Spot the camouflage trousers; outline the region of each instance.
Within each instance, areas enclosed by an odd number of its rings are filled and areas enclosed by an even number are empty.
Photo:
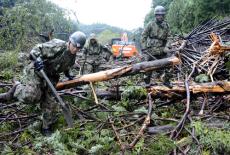
[[[57,104],[55,99],[51,91],[46,84],[46,83],[40,76],[35,73],[31,73],[33,74],[27,74],[25,82],[23,82],[17,86],[15,91],[14,93],[14,97],[18,99],[21,102],[27,104],[40,104],[40,107],[42,111],[42,127],[47,129],[48,128],[55,122],[57,111]],[[52,80],[53,79],[49,79],[53,82],[54,86],[56,82],[58,79]],[[30,72],[33,72],[33,70],[30,70]]]
[[[86,74],[98,72],[100,71],[100,66],[101,64],[96,63],[98,64],[94,63],[85,63],[84,67],[83,74]]]
[[[165,83],[169,83],[170,79],[172,78],[171,69],[167,68],[163,69],[155,71],[151,71],[144,74],[144,81],[146,84],[150,84],[152,76],[153,76],[154,80],[159,79],[160,79],[160,81]],[[156,58],[154,58],[148,54],[146,53],[144,53],[143,56],[143,60],[146,61],[152,61],[165,58],[167,57],[166,54],[158,55],[152,55]]]

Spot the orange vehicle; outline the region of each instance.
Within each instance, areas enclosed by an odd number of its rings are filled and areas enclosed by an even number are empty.
[[[137,49],[134,42],[132,42],[128,41],[127,35],[125,32],[121,38],[114,38],[111,40],[113,56],[116,58],[116,57],[129,58],[133,56],[136,56],[138,53]]]

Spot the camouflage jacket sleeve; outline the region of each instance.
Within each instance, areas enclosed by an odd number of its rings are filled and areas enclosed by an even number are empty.
[[[147,48],[147,39],[151,29],[151,23],[149,23],[146,27],[142,33],[141,38],[141,45],[143,49]]]
[[[112,54],[113,54],[111,50],[108,46],[104,45],[103,47],[102,45],[102,50],[104,54],[103,53],[103,57],[107,62],[111,60],[112,58]]]
[[[64,51],[61,49],[66,48],[66,42],[58,39],[54,39],[50,41],[45,43],[36,45],[31,51],[30,53],[32,56],[32,54],[36,57],[41,57],[43,59],[48,59],[53,58],[61,52]]]

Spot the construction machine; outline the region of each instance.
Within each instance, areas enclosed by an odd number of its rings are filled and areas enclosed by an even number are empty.
[[[128,38],[127,33],[122,33],[124,34],[120,37],[122,38],[112,38],[111,41],[112,51],[114,58],[128,58],[138,55],[138,51],[136,47],[134,42],[130,41],[128,41]]]

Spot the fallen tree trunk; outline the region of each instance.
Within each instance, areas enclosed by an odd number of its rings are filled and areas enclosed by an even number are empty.
[[[180,61],[177,57],[173,56],[173,57],[166,58],[153,61],[143,62],[135,64],[108,70],[97,72],[98,73],[87,74],[75,79],[63,82],[59,82],[56,86],[56,89],[59,90],[75,87],[75,86],[88,83],[91,82],[95,82],[104,81],[112,79],[135,74],[142,73],[154,70],[156,70],[168,67],[174,65],[178,64],[181,62]]]
[[[148,92],[152,92],[152,95],[156,97],[162,98],[166,97],[171,98],[184,98],[186,94],[185,95],[186,90],[184,84],[182,83],[174,83],[172,87],[170,88],[166,86],[162,85],[159,84],[161,84],[162,83],[158,83],[159,85],[151,86],[152,87],[147,88],[147,89]],[[216,81],[218,82],[202,83],[190,83],[189,88],[190,92],[194,94],[199,93],[226,93],[230,91],[230,82],[226,81]],[[101,90],[97,90],[97,96],[102,98],[113,99],[117,99],[121,97],[121,95],[122,91],[116,92],[118,91]],[[226,96],[226,99],[230,98],[229,96]]]
[[[219,93],[230,92],[230,82],[228,81],[216,81],[218,82],[202,83],[200,84],[196,83],[191,83],[189,86],[190,93],[191,92],[195,94],[196,93]],[[164,86],[153,86],[149,88],[148,89],[149,92],[151,92],[156,95],[163,92],[166,94],[177,93],[185,93],[186,91],[185,86],[183,84],[179,84],[177,85],[173,85],[173,87],[171,88]]]

